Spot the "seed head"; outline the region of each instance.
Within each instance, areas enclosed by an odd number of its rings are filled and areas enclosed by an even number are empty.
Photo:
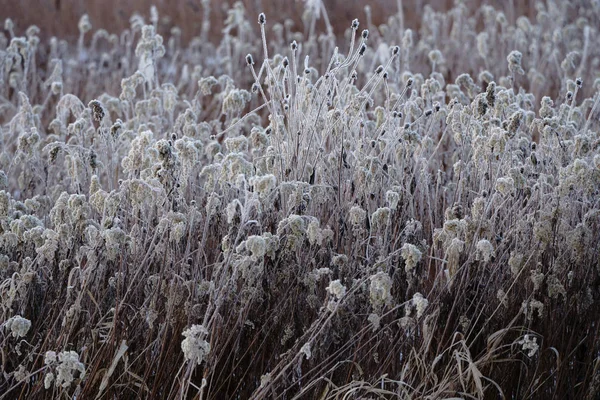
[[[97,100],[92,100],[89,104],[90,109],[91,107],[93,117],[95,121],[100,121],[104,118],[105,114],[102,104]]]
[[[522,53],[518,51],[515,50],[510,53],[507,57],[509,71],[512,73],[517,73],[521,75],[525,73],[521,65],[522,57]]]
[[[367,46],[364,44],[362,44],[359,50],[359,55],[362,56],[363,56],[366,50]]]
[[[260,13],[258,17],[258,22],[260,25],[264,25],[266,22],[266,17],[264,13]]]
[[[489,107],[493,108],[495,104],[496,97],[495,96],[496,83],[492,81],[488,85],[486,91],[486,100]]]

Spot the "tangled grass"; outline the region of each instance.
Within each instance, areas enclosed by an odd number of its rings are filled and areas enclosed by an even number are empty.
[[[402,6],[381,26],[350,20],[342,41],[330,27],[327,10],[320,1],[307,1],[302,33],[286,20],[272,24],[265,14],[253,15],[239,2],[229,9],[220,43],[209,42],[211,2],[205,0],[201,34],[185,45],[176,26],[165,40],[157,32],[159,12],[152,7],[148,20],[135,14],[121,35],[94,29],[88,16],[80,18],[78,42],[39,37],[39,27],[30,26],[21,37],[7,18],[0,40],[0,318],[1,364],[0,399],[76,398],[205,399],[441,399],[445,398],[596,399],[600,394],[600,74],[600,3],[596,1],[548,1],[535,3],[535,20],[485,5],[471,9],[459,1],[445,13],[423,6],[419,31],[407,30]]]

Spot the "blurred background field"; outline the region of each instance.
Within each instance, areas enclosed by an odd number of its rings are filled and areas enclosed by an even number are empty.
[[[95,29],[103,28],[112,33],[118,33],[129,26],[129,20],[132,14],[137,13],[147,17],[151,6],[155,4],[161,17],[159,33],[164,34],[174,25],[182,29],[182,40],[187,41],[199,34],[203,14],[201,0],[51,0],[0,0],[0,19],[10,18],[16,21],[17,31],[23,31],[29,26],[35,23],[41,30],[41,35],[76,38],[78,34],[77,22],[83,14],[88,14]],[[419,28],[423,6],[429,5],[438,11],[446,11],[454,4],[454,0],[373,0],[368,2],[371,8],[372,24],[379,25],[386,22],[387,18],[398,11],[398,3],[402,5],[408,28]],[[250,16],[263,11],[272,22],[282,22],[288,18],[294,20],[296,28],[302,27],[302,17],[306,2],[297,0],[242,0]],[[352,19],[357,18],[365,20],[365,6],[367,2],[360,0],[323,0],[333,27],[336,34],[342,34]],[[520,15],[525,15],[531,18],[535,15],[531,0],[467,0],[463,2],[472,10],[477,10],[482,3],[491,5],[506,12],[508,19],[513,21]],[[211,0],[211,39],[215,41],[221,38],[221,28],[226,17],[226,11],[234,2],[219,1]],[[321,18],[320,23],[325,24]]]

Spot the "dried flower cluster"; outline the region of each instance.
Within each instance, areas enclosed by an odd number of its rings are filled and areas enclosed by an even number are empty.
[[[43,36],[35,25],[21,33],[9,18],[0,32],[0,310],[3,373],[0,377],[0,396],[29,398],[240,398],[448,398],[460,396],[467,398],[597,398],[600,394],[598,369],[600,308],[600,15],[599,1],[535,1],[530,17],[518,14],[506,1],[502,10],[486,5],[470,8],[461,0],[445,12],[417,2],[418,28],[405,18],[402,0],[383,25],[374,24],[368,4],[364,18],[348,21],[346,32],[332,32],[326,1],[306,1],[302,28],[290,20],[249,12],[240,1],[229,7],[221,42],[209,43],[211,1],[202,1],[201,35],[184,44],[179,27],[165,31],[156,7],[146,16],[133,15],[128,29],[118,35],[95,29],[89,17],[80,18],[78,43]]]

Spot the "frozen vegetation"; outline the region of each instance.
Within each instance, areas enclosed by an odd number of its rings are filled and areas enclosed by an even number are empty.
[[[130,28],[118,34],[109,33],[85,15],[79,20],[80,39],[44,37],[36,26],[18,30],[19,21],[5,20],[0,42],[0,399],[599,399],[600,382],[600,1],[532,1],[534,19],[492,6],[468,7],[459,0],[448,12],[422,6],[418,28],[411,30],[394,1],[387,23],[375,27],[368,8],[342,32],[333,32],[328,11],[319,0],[305,2],[304,26],[294,26],[285,16],[260,14],[237,3],[230,8],[219,43],[209,41],[211,3],[203,0],[204,18],[197,23],[199,35],[186,44],[177,25],[161,36],[157,9],[131,17]]]

